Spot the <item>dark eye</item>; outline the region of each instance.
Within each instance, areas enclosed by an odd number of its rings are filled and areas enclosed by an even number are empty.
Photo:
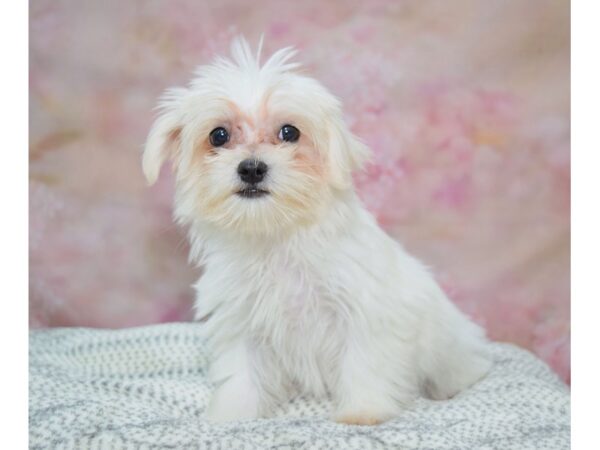
[[[222,127],[218,127],[211,131],[209,136],[211,145],[215,147],[219,147],[225,145],[229,140],[229,134],[226,129]]]
[[[297,142],[300,136],[300,131],[295,127],[291,125],[287,124],[283,125],[279,132],[278,137],[280,140],[288,142]]]

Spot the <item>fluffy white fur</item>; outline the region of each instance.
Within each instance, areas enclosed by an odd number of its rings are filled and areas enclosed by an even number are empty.
[[[275,53],[262,65],[244,40],[238,39],[232,45],[232,57],[199,68],[189,87],[168,90],[159,106],[161,112],[149,135],[143,158],[143,169],[150,183],[156,179],[164,160],[171,158],[176,176],[175,218],[189,229],[192,260],[205,270],[197,285],[197,318],[201,320],[214,350],[212,378],[218,386],[207,409],[208,417],[216,422],[268,416],[274,405],[297,394],[332,395],[337,405],[332,418],[343,423],[374,424],[396,416],[420,393],[435,399],[448,399],[484,376],[491,363],[483,356],[484,333],[450,302],[424,266],[381,230],[372,216],[364,209],[353,190],[351,172],[362,167],[369,150],[352,135],[343,121],[339,103],[320,83],[298,72],[298,64],[289,61],[296,52],[288,47]],[[270,167],[261,187],[271,194],[258,198],[244,198],[236,193],[244,186],[236,171],[241,160],[248,158],[260,159]],[[211,148],[208,135],[215,127],[224,127],[231,132],[231,141],[225,147]],[[277,132],[284,123],[298,127],[302,137],[295,143],[278,141]]]

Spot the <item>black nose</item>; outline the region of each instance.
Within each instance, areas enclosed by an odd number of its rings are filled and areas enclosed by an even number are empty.
[[[247,159],[242,161],[239,165],[237,170],[241,180],[247,183],[255,184],[263,180],[264,177],[268,170],[268,166],[264,162],[254,159]]]

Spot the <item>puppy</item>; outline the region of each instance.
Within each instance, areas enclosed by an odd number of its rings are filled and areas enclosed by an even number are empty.
[[[206,412],[210,421],[228,421],[268,416],[274,406],[296,394],[331,395],[335,403],[333,421],[350,424],[376,424],[399,415],[420,393],[434,399],[448,399],[483,377],[491,364],[484,355],[485,337],[481,329],[467,319],[447,298],[425,267],[382,231],[354,193],[351,175],[366,161],[370,151],[349,130],[343,121],[339,101],[315,80],[297,72],[299,64],[290,61],[296,52],[288,47],[275,52],[261,67],[260,48],[255,56],[244,39],[233,41],[231,59],[218,58],[210,65],[200,67],[188,87],[167,90],[159,105],[160,113],[149,134],[143,156],[143,170],[150,184],[156,180],[164,160],[171,159],[176,178],[174,218],[188,229],[191,246],[190,260],[203,267],[204,273],[197,283],[197,319],[205,319],[203,326],[215,357],[210,372],[216,388]]]

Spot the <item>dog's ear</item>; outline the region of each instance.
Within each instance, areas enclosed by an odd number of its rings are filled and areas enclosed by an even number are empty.
[[[339,189],[346,189],[352,185],[352,172],[361,169],[370,158],[371,154],[370,149],[355,136],[351,132],[346,125],[340,115],[334,113],[328,122],[328,163],[332,184]]]
[[[142,163],[143,171],[147,181],[151,185],[156,181],[159,175],[161,167],[167,158],[172,157],[179,146],[182,128],[181,113],[181,102],[188,90],[181,88],[169,89],[162,97],[158,106],[159,114],[150,131],[145,144]]]

